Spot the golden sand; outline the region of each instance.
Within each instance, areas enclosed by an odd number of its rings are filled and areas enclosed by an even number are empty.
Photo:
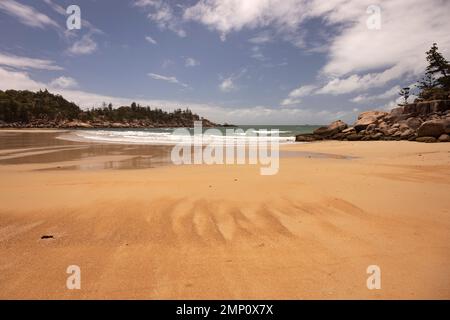
[[[450,298],[450,144],[424,144],[409,142],[325,142],[284,146],[284,150],[331,154],[352,157],[285,157],[280,160],[280,172],[273,176],[261,176],[257,165],[231,165],[160,166],[145,168],[131,165],[128,170],[112,170],[120,166],[88,166],[93,163],[118,163],[147,155],[128,146],[92,149],[92,145],[60,141],[48,146],[56,133],[36,132],[33,139],[48,143],[7,143],[7,134],[3,133],[0,154],[0,299],[51,298],[234,299],[391,299]],[[382,290],[367,290],[368,265],[379,265],[382,273]],[[67,268],[70,264],[81,267],[81,290],[66,289]],[[85,158],[78,155],[86,148],[91,151]],[[52,235],[54,239],[40,239],[44,235]]]

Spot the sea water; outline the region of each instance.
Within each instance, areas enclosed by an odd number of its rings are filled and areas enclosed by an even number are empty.
[[[194,140],[194,128],[188,128],[189,134],[181,135],[177,133],[176,128],[151,128],[145,129],[139,128],[137,129],[94,129],[76,130],[73,134],[81,140],[87,141],[126,144],[170,145],[182,143],[191,144]],[[270,140],[277,139],[279,144],[295,143],[295,136],[299,134],[310,133],[318,127],[310,125],[289,126],[285,125],[244,125],[246,126],[226,127],[216,127],[222,134],[208,134],[208,128],[202,128],[209,143],[232,144],[244,143],[256,134],[260,137],[257,138]],[[278,137],[272,137],[269,135],[271,130],[278,130]]]

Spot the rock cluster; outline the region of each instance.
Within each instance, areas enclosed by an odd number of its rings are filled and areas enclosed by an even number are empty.
[[[321,140],[342,140],[355,141],[360,140],[364,141],[371,140],[406,140],[422,142],[450,142],[450,100],[416,101],[415,103],[396,108],[389,112],[377,111],[368,111],[360,114],[356,122],[351,127],[339,120],[332,122],[330,125],[316,129],[312,134],[301,134],[296,137],[296,141],[307,142]]]
[[[137,120],[126,122],[93,121],[82,121],[78,120],[70,121],[56,121],[39,119],[25,123],[16,122],[8,123],[0,121],[0,128],[52,128],[75,129],[105,128],[166,128],[189,127],[193,127],[193,121],[183,120],[177,120],[161,122],[154,122],[147,120]],[[202,127],[214,127],[221,126],[203,118],[202,123]]]

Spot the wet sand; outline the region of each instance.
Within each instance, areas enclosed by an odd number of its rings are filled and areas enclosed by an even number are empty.
[[[167,161],[168,149],[134,145],[109,145],[65,141],[54,138],[61,132],[32,132],[0,131],[0,299],[72,298],[213,299],[312,299],[380,299],[450,299],[450,285],[450,144],[424,144],[408,142],[325,142],[284,146],[278,175],[261,177],[258,165],[173,166]],[[382,290],[368,290],[366,286],[368,265],[379,265],[382,273]],[[70,264],[81,267],[81,290],[66,289],[67,268]],[[41,239],[44,234],[54,238]]]
[[[88,170],[111,169],[137,169],[158,167],[171,164],[170,155],[171,148],[167,146],[131,145],[110,144],[63,140],[59,138],[70,133],[68,131],[56,130],[0,130],[0,165],[14,165],[25,170]]]

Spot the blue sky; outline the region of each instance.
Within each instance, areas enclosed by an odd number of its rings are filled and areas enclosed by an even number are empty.
[[[136,101],[142,104],[165,108],[188,107],[213,121],[246,124],[323,124],[339,118],[351,123],[360,112],[370,109],[389,109],[395,106],[400,86],[412,85],[420,76],[425,66],[425,52],[435,41],[447,57],[450,50],[449,23],[450,1],[440,0],[427,1],[403,0],[378,1],[352,0],[319,1],[315,0],[199,0],[184,1],[168,0],[94,0],[68,1],[46,0],[0,0],[0,89],[23,89],[36,90],[46,88],[86,107],[112,102],[116,106]],[[66,8],[72,3],[81,8],[82,26],[80,30],[66,30]]]

